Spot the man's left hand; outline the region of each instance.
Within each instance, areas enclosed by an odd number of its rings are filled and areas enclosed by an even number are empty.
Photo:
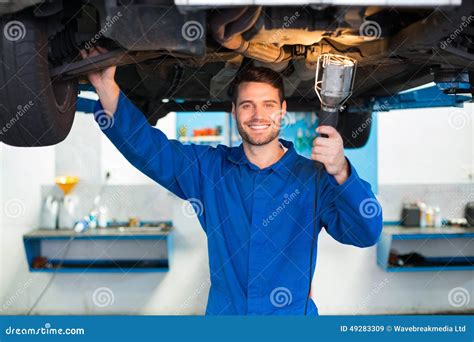
[[[328,138],[319,136],[313,140],[313,145],[311,159],[318,161],[324,164],[327,172],[335,177],[336,181],[340,184],[344,183],[349,176],[349,166],[344,154],[342,137],[340,135],[334,127],[322,125],[315,130],[320,134],[327,134]]]

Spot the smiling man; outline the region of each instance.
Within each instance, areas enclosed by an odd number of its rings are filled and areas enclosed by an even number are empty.
[[[158,183],[181,198],[201,205],[205,210],[197,212],[199,221],[207,236],[211,283],[206,314],[211,315],[317,315],[318,311],[310,292],[317,252],[317,236],[323,228],[339,242],[360,247],[372,246],[377,242],[382,228],[381,210],[368,183],[358,177],[357,172],[344,155],[342,139],[336,130],[329,126],[320,126],[317,132],[329,135],[314,140],[311,160],[296,153],[292,143],[279,138],[281,121],[286,113],[283,81],[279,74],[267,68],[250,68],[240,72],[233,84],[233,97],[232,114],[235,118],[243,141],[239,147],[186,145],[166,137],[164,133],[148,124],[144,116],[120,90],[114,79],[115,66],[102,71],[90,74],[89,78],[99,96],[95,112],[96,119],[108,138],[133,165]],[[88,52],[82,51],[83,58],[101,53],[101,48]]]

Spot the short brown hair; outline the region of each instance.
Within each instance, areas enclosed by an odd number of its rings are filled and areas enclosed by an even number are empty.
[[[238,88],[241,83],[248,82],[257,82],[266,83],[279,90],[279,94],[280,102],[283,102],[284,98],[284,85],[283,80],[280,73],[268,68],[264,67],[247,67],[247,68],[240,70],[237,75],[234,79],[231,85],[230,89],[231,91],[232,101],[236,106],[237,102],[238,92]]]

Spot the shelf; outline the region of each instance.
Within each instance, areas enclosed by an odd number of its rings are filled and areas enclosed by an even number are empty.
[[[428,272],[441,271],[465,271],[474,270],[474,266],[419,266],[417,267],[385,267],[384,270],[388,272],[423,272],[430,271]]]
[[[389,226],[384,226],[383,234],[389,234],[394,239],[404,240],[407,239],[411,240],[412,239],[440,238],[474,238],[474,228],[452,227],[442,227],[438,228],[430,227],[423,228],[419,227]]]
[[[124,227],[91,229],[79,234],[71,229],[52,230],[48,229],[39,229],[31,231],[23,236],[25,250],[30,272],[59,272],[63,273],[84,272],[165,272],[169,270],[170,257],[172,249],[172,235],[173,227],[166,228],[158,227]],[[68,246],[66,256],[64,253],[66,246]]]
[[[184,136],[186,137],[179,137],[178,141],[185,142],[204,143],[210,142],[211,143],[222,142],[224,141],[224,137],[222,136],[200,136],[190,137]]]
[[[59,259],[51,259],[48,261],[52,264],[52,268],[33,269],[29,268],[31,272],[39,272],[52,273],[56,272],[61,273],[67,273],[90,272],[94,273],[98,272],[103,273],[115,273],[119,272],[130,273],[157,272],[167,272],[169,269],[167,260],[143,260],[139,261],[135,260],[122,260],[118,261],[110,260],[70,260],[64,261],[60,269],[54,267],[60,264],[61,260]]]
[[[451,227],[431,228],[409,227],[386,225],[383,229],[379,243],[377,245],[377,264],[383,269],[388,272],[411,272],[434,271],[465,271],[474,270],[474,229],[470,228]],[[417,253],[422,257],[417,263],[413,263],[401,266],[396,266],[389,263],[390,253],[391,250],[396,250],[399,256]],[[412,259],[418,257],[418,255],[413,255]]]
[[[164,229],[156,227],[115,227],[113,228],[100,228],[90,229],[81,233],[77,233],[72,229],[60,229],[56,230],[52,229],[39,229],[31,231],[23,236],[25,238],[59,239],[64,239],[73,236],[77,239],[96,239],[112,237],[113,238],[117,237],[122,238],[130,237],[133,238],[143,238],[150,237],[154,239],[169,236],[172,229]]]

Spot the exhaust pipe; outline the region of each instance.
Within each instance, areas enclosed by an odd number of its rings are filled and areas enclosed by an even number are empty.
[[[252,28],[257,21],[262,11],[262,7],[245,7],[243,8],[232,9],[220,12],[212,17],[210,21],[210,25],[211,31],[215,40],[224,47],[238,52],[244,56],[265,63],[278,63],[290,58],[292,54],[283,48],[274,45],[257,42],[248,42],[241,34]]]

